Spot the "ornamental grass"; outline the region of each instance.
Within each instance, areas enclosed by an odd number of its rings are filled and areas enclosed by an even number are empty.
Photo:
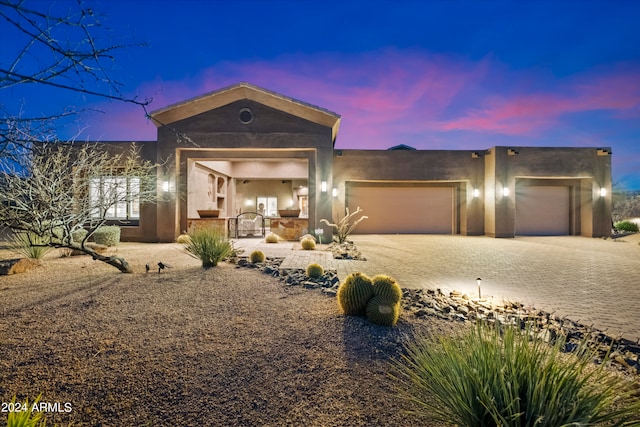
[[[554,344],[547,343],[541,334],[529,325],[523,329],[513,326],[497,327],[480,323],[462,335],[429,338],[421,337],[406,345],[406,354],[400,359],[392,362],[395,378],[399,379],[401,396],[415,403],[419,409],[414,411],[427,417],[460,426],[474,427],[497,426],[532,426],[640,425],[640,402],[633,383],[607,370],[605,359],[599,366],[593,363],[597,356],[584,340],[575,353],[565,354],[565,340],[559,337]]]

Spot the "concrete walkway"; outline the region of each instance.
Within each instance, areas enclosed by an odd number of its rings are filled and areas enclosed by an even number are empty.
[[[482,294],[498,300],[518,301],[605,330],[614,335],[621,333],[627,338],[636,340],[640,338],[640,245],[618,241],[569,236],[547,237],[520,237],[513,239],[496,239],[485,237],[426,235],[354,235],[352,240],[368,261],[348,261],[334,260],[328,251],[301,251],[297,243],[266,244],[257,239],[243,239],[236,241],[236,246],[249,251],[259,249],[269,256],[285,257],[282,268],[305,268],[310,262],[318,262],[327,269],[336,269],[341,278],[354,271],[360,271],[370,275],[387,274],[395,278],[402,287],[440,289],[447,291],[455,289],[473,296],[477,295],[476,277],[482,278]]]

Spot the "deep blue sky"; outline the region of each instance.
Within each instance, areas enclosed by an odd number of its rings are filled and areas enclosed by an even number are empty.
[[[104,23],[120,37],[148,43],[148,47],[130,48],[118,53],[112,74],[124,85],[125,94],[153,98],[152,110],[239,82],[246,81],[331,110],[343,116],[336,147],[382,149],[402,143],[423,149],[483,149],[496,145],[613,147],[614,180],[625,187],[640,189],[640,1],[253,1],[156,1],[95,0],[85,2],[104,16]],[[137,108],[90,98],[34,98],[26,101],[27,108],[35,105],[82,104],[103,110],[105,114],[83,115],[83,138],[108,140],[155,139],[155,129]],[[55,7],[62,7],[66,2],[58,0]]]

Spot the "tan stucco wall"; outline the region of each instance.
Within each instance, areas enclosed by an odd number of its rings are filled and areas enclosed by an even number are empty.
[[[321,194],[319,187],[322,180],[331,180],[333,153],[332,129],[245,99],[214,110],[171,124],[171,128],[163,127],[158,128],[158,146],[157,161],[172,159],[162,173],[163,177],[174,181],[176,190],[171,200],[158,204],[156,235],[159,241],[173,241],[176,235],[186,228],[187,211],[186,192],[188,159],[200,159],[223,160],[261,158],[269,159],[306,158],[308,165],[309,202],[309,224],[312,229],[320,227],[319,219],[331,215],[331,201],[326,192]],[[247,125],[238,121],[238,111],[243,108],[250,108],[254,114],[254,120]],[[187,135],[193,142],[177,142],[176,133]]]
[[[466,235],[484,235],[483,210],[483,190],[477,198],[473,198],[473,188],[482,189],[484,185],[484,166],[482,158],[475,158],[474,151],[428,150],[337,150],[334,157],[334,186],[339,190],[334,205],[334,216],[343,217],[345,206],[345,192],[347,183],[352,181],[393,182],[404,185],[409,185],[411,181],[427,184],[432,183],[455,187],[457,195],[458,233]]]
[[[572,234],[597,237],[610,235],[611,227],[611,149],[561,147],[494,147],[485,152],[485,233],[493,237],[513,237],[515,233],[515,197],[517,184],[534,185],[569,185],[572,189]],[[600,196],[600,188],[605,188],[607,193],[605,197]],[[503,196],[503,190],[506,186],[509,190],[509,196]]]

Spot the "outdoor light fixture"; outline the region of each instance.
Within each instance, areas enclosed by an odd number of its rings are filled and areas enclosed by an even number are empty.
[[[168,192],[170,187],[169,186],[169,181],[164,180],[162,184],[162,191],[164,192]]]
[[[600,197],[605,197],[607,195],[607,191],[604,187],[600,189]]]
[[[503,187],[503,196],[507,197],[508,195],[509,197],[510,191],[508,187]]]
[[[473,197],[475,198],[479,197],[480,193],[480,190],[476,188],[476,189],[473,190]]]
[[[327,183],[326,181],[322,181],[321,184],[321,192],[327,192]]]
[[[481,286],[482,280],[481,278],[477,278],[476,280],[478,291],[478,298],[481,299]]]
[[[333,188],[332,191],[332,195],[334,198],[338,196],[338,192],[337,188]]]

